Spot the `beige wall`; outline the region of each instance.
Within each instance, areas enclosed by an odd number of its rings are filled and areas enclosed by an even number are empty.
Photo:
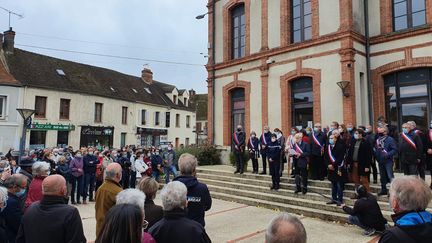
[[[380,35],[381,30],[380,29],[380,1],[374,0],[370,0],[368,1],[369,19],[369,34],[371,37],[374,36]],[[353,0],[355,1],[357,0]]]
[[[364,22],[364,1],[362,0],[352,0],[353,12],[353,22],[355,31],[359,33],[363,34],[365,33]]]
[[[278,47],[281,45],[280,40],[280,24],[281,20],[280,19],[281,15],[280,8],[280,0],[269,0],[268,3],[268,34],[269,34],[268,39],[268,44],[270,49],[273,48]]]
[[[324,35],[335,32],[337,31],[340,25],[339,3],[339,0],[319,0],[319,33],[320,35]]]
[[[253,54],[259,52],[261,48],[261,32],[262,34],[261,27],[261,0],[252,0],[250,6],[250,27],[251,25],[250,32],[250,54]]]

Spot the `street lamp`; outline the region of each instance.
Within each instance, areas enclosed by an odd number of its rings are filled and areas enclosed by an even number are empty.
[[[22,108],[18,108],[16,109],[23,119],[23,125],[22,136],[20,140],[19,153],[18,161],[18,165],[22,164],[21,163],[21,158],[23,155],[23,154],[25,147],[26,134],[28,123],[31,122],[31,117],[35,112],[35,110],[31,109]]]
[[[196,16],[196,19],[203,19],[208,13],[207,11],[207,13]]]
[[[345,97],[349,97],[349,94],[347,90],[347,87],[350,83],[350,81],[339,81],[341,82],[337,82],[337,85],[341,88],[342,92]]]

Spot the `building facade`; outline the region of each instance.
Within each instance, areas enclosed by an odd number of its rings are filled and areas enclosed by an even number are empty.
[[[26,138],[26,148],[33,149],[70,146],[77,148],[81,146],[112,147],[118,148],[126,145],[161,146],[172,143],[176,146],[193,144],[195,136],[193,129],[196,120],[195,109],[191,103],[188,90],[179,90],[174,86],[153,80],[152,71],[145,68],[142,72],[141,77],[132,76],[106,69],[63,60],[34,53],[14,48],[6,49],[10,42],[7,36],[15,33],[11,30],[4,33],[4,47],[0,54],[1,65],[0,70],[0,151],[7,152],[9,148],[18,149],[22,130],[22,120],[15,108],[27,108],[36,110],[28,127]]]
[[[432,0],[235,0],[210,0],[208,4],[209,14],[209,29],[208,96],[209,138],[217,145],[230,146],[235,125],[242,124],[248,134],[252,129],[260,133],[264,125],[281,128],[286,134],[292,126],[305,127],[317,122],[328,125],[333,121],[363,125],[371,124],[380,116],[386,117],[389,123],[400,128],[402,121],[415,120],[420,129],[426,129],[431,118],[432,42]]]

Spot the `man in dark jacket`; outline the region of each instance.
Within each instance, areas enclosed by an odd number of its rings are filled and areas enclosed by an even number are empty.
[[[394,178],[393,169],[393,158],[397,153],[397,146],[395,141],[392,137],[388,135],[388,128],[384,126],[378,128],[378,136],[375,143],[374,152],[375,158],[377,159],[379,166],[380,178],[381,186],[381,190],[378,194],[378,196],[387,195],[387,189],[386,184],[391,182]]]
[[[180,156],[178,163],[181,174],[181,176],[176,177],[173,181],[179,181],[185,184],[187,188],[187,192],[188,208],[187,214],[188,218],[196,221],[205,227],[205,219],[204,221],[205,211],[209,210],[212,204],[212,200],[208,189],[206,185],[197,181],[196,175],[196,171],[197,161],[196,157],[187,153],[185,153]]]
[[[59,175],[51,175],[53,176],[46,177],[43,182],[43,198],[42,200],[31,205],[27,210],[22,220],[17,237],[17,243],[36,243],[40,242],[49,243],[63,243],[71,242],[82,243],[87,242],[84,235],[82,223],[79,211],[75,207],[67,205],[67,189],[65,179]]]
[[[349,214],[348,221],[351,224],[356,225],[360,227],[365,230],[363,234],[368,236],[372,235],[377,231],[384,231],[387,220],[383,216],[380,208],[375,197],[367,192],[366,188],[361,185],[356,188],[356,193],[359,199],[355,203],[353,208],[345,205],[341,205],[341,207],[345,212]]]
[[[238,124],[236,132],[233,133],[233,142],[234,152],[236,163],[236,170],[234,174],[238,173],[243,174],[243,155],[245,148],[245,134],[242,130],[242,126]]]
[[[97,158],[94,154],[94,150],[93,148],[89,148],[87,153],[83,158],[84,168],[83,166],[84,173],[84,177],[83,204],[87,204],[87,197],[89,197],[89,201],[94,201],[93,194],[95,186],[96,176],[96,171],[97,165],[99,162]]]
[[[148,232],[152,235],[156,242],[161,243],[181,242],[196,243],[207,243],[211,241],[203,226],[197,222],[188,218],[187,218],[185,210],[187,206],[187,189],[185,185],[178,181],[174,181],[167,184],[162,190],[160,195],[162,200],[164,210],[164,218],[151,227]]]
[[[390,205],[395,213],[392,218],[395,223],[395,226],[385,231],[379,242],[386,243],[400,242],[407,243],[415,242],[418,243],[430,243],[432,238],[432,214],[425,210],[432,199],[432,193],[424,181],[414,176],[403,176],[393,180],[390,187]]]
[[[295,141],[294,148],[295,154],[293,154],[293,160],[295,160],[296,167],[295,178],[296,188],[295,193],[301,192],[304,194],[308,193],[307,192],[308,174],[308,158],[310,153],[309,150],[310,146],[304,142],[302,140],[302,133],[297,133],[294,137]]]
[[[270,174],[272,177],[272,185],[271,190],[277,190],[279,189],[280,179],[280,158],[281,158],[280,154],[282,150],[282,146],[278,143],[276,134],[272,134],[271,137],[271,141],[267,146],[267,155],[269,162],[269,166]]]
[[[321,123],[315,123],[313,131],[310,135],[309,139],[310,151],[311,155],[310,160],[311,160],[310,167],[311,176],[313,180],[323,180],[326,175],[326,169],[327,167],[324,162],[324,152],[326,137],[325,133],[321,129]]]
[[[16,238],[23,214],[23,203],[20,201],[27,187],[27,182],[26,177],[20,174],[15,174],[5,180],[4,185],[7,189],[8,193],[8,197],[7,204],[6,208],[0,213],[0,217],[4,219],[7,242],[11,243],[15,243]]]
[[[406,175],[418,175],[418,165],[421,161],[423,152],[423,146],[422,142],[420,138],[413,130],[411,125],[405,122],[402,126],[402,132],[400,138],[399,148],[400,154],[400,158],[402,162],[404,173]]]

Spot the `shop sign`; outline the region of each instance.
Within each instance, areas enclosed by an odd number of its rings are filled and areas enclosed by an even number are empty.
[[[75,130],[75,125],[67,124],[54,124],[46,123],[48,124],[31,123],[29,129],[36,130],[50,130],[67,131],[71,131]]]
[[[85,126],[87,127],[82,127],[81,132],[82,135],[91,135],[102,136],[100,135],[108,136],[112,136],[114,128],[112,127],[99,127]]]

